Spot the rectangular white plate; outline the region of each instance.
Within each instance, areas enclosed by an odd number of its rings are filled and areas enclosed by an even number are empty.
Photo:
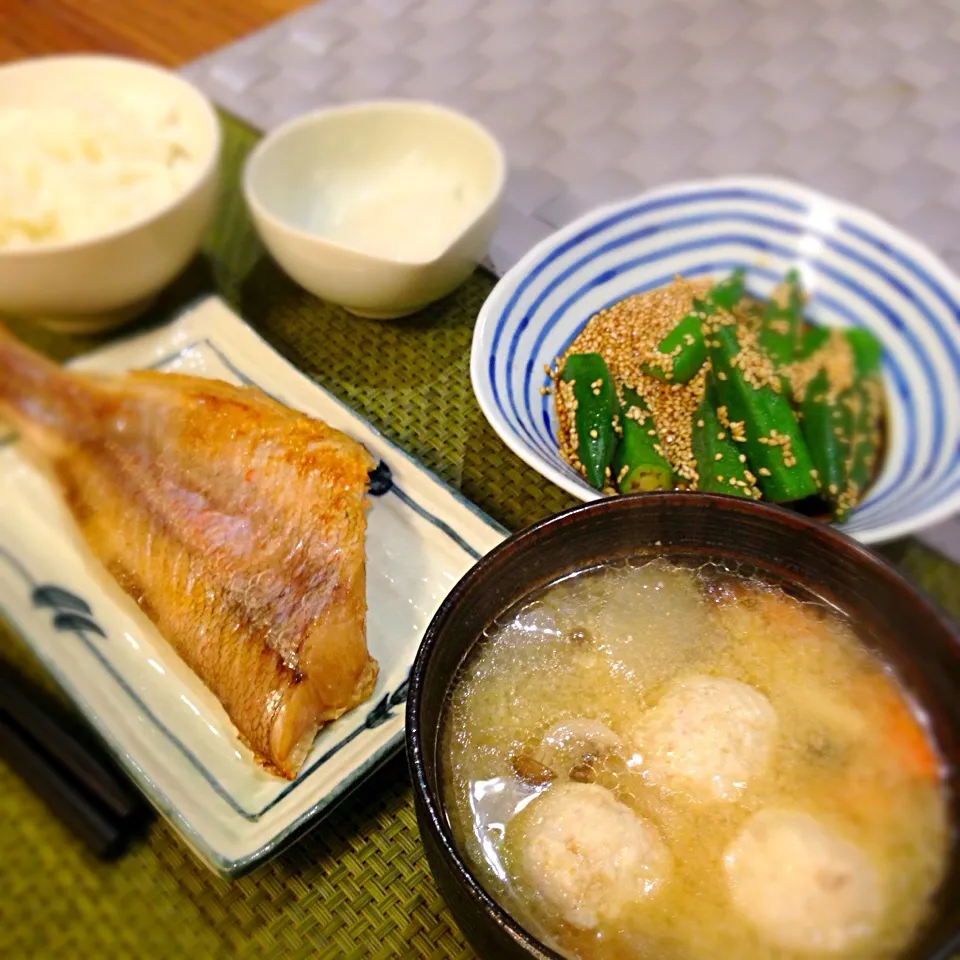
[[[145,367],[256,385],[280,402],[323,420],[360,441],[380,464],[385,483],[372,485],[367,538],[368,643],[381,668],[373,698],[322,731],[299,777],[292,784],[263,772],[240,741],[220,704],[85,548],[65,505],[45,478],[28,464],[17,442],[8,438],[0,455],[0,603],[9,619],[121,760],[131,777],[203,860],[223,876],[237,875],[267,857],[325,812],[402,744],[407,676],[423,632],[443,598],[474,561],[502,540],[506,532],[378,433],[361,418],[282,359],[219,299],[208,298],[159,330],[123,340],[78,360],[75,367],[106,372]]]

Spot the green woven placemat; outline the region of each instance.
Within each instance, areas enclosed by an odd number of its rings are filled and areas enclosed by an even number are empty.
[[[399,757],[378,772],[347,805],[284,855],[233,884],[217,879],[195,860],[167,825],[159,821],[121,861],[106,866],[93,860],[4,766],[0,765],[0,957],[275,958],[456,958],[472,956],[445,908],[428,873],[418,837],[404,758]],[[257,135],[226,117],[223,197],[203,255],[157,304],[141,325],[157,324],[195,296],[215,288],[282,354],[369,419],[373,424],[506,526],[516,528],[570,505],[571,499],[512,455],[487,425],[472,395],[467,365],[474,318],[494,281],[480,272],[454,295],[414,319],[391,324],[358,319],[301,291],[266,258],[248,222],[237,188],[239,168]],[[890,554],[960,620],[960,571],[912,541],[891,546]],[[17,333],[52,356],[63,360],[98,345],[98,338],[69,338],[14,324]],[[38,680],[43,676],[20,644],[0,625],[1,654]]]

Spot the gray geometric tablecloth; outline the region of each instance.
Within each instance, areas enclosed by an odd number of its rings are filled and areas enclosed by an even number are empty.
[[[464,110],[488,125],[504,143],[511,166],[504,216],[491,250],[493,265],[501,273],[544,233],[596,205],[670,180],[736,173],[785,175],[870,208],[920,238],[960,271],[960,0],[324,0],[185,67],[183,72],[227,109],[263,131],[319,105],[390,96],[428,98]],[[960,556],[960,522],[943,531]]]

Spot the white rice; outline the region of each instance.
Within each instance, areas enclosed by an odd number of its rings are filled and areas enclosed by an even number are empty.
[[[75,101],[31,107],[0,107],[0,249],[13,249],[92,237],[154,212],[182,193],[196,172],[199,159],[190,152],[179,111],[169,101],[124,94],[115,97],[85,95]]]

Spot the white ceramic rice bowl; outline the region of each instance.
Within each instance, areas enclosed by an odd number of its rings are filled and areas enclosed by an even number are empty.
[[[0,109],[64,105],[77,95],[113,96],[141,95],[176,108],[180,114],[185,145],[197,159],[196,170],[180,192],[162,206],[129,221],[107,226],[93,235],[32,246],[0,249],[0,313],[25,317],[62,332],[87,333],[113,328],[136,316],[184,268],[197,251],[214,211],[218,191],[221,130],[214,106],[198,89],[168,70],[143,61],[113,56],[71,54],[22,60],[0,67]]]

